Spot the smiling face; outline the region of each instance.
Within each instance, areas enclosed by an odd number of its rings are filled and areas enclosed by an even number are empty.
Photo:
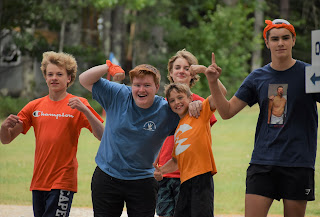
[[[181,57],[179,57],[173,62],[173,66],[171,72],[170,70],[170,75],[175,83],[182,83],[188,85],[189,85],[192,78],[192,76],[189,71],[190,65],[186,59]]]
[[[154,101],[155,96],[160,86],[155,84],[154,78],[151,74],[147,74],[147,75],[137,77],[133,77],[132,82],[132,92],[133,98],[137,106],[144,109],[151,107]]]
[[[192,102],[191,95],[189,98],[186,93],[182,92],[178,92],[176,89],[172,89],[169,94],[168,101],[169,104],[172,111],[179,115],[180,118],[182,118],[186,115],[188,111],[189,103]]]
[[[292,35],[292,34],[288,29],[284,28],[274,28],[269,31],[268,39],[265,39],[265,43],[268,49],[270,49],[272,59],[276,58],[283,59],[288,58],[292,58],[292,49],[295,44],[296,37]]]
[[[65,68],[64,67],[60,67],[54,64],[50,63],[47,66],[46,70],[45,79],[50,92],[65,92],[67,89],[68,84],[71,80],[71,76],[67,74],[67,72]]]

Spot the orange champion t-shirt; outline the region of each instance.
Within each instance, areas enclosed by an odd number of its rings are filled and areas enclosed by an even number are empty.
[[[30,190],[50,191],[52,189],[62,189],[77,192],[77,177],[78,163],[76,157],[79,136],[82,128],[86,128],[92,131],[90,124],[85,115],[81,112],[67,105],[70,98],[77,97],[69,93],[63,100],[57,101],[53,101],[47,96],[29,102],[18,114],[19,118],[23,123],[23,134],[26,134],[32,125],[33,126],[36,140],[34,167]],[[101,118],[90,105],[86,99],[78,97],[91,111],[102,123],[104,121]]]
[[[196,176],[209,172],[213,175],[218,172],[217,171],[212,151],[211,144],[212,146],[211,131],[209,121],[214,111],[211,111],[210,106],[208,99],[203,102],[203,108],[198,119],[186,115],[181,119],[177,128],[174,135],[174,140],[175,144],[173,149],[172,156],[177,159],[178,165],[180,172],[180,179],[182,183]]]

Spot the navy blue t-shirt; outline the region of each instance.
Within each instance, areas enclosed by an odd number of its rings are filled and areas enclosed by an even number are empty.
[[[317,138],[318,118],[316,102],[320,100],[320,93],[307,94],[305,91],[305,68],[309,64],[297,60],[295,64],[290,68],[284,71],[277,71],[271,68],[270,64],[251,72],[241,85],[235,96],[246,103],[251,106],[258,102],[260,108],[260,112],[256,129],[254,149],[252,154],[251,163],[255,164],[272,165],[290,167],[306,167],[314,169],[317,146]],[[277,95],[277,90],[279,87],[283,88],[283,97],[285,100],[285,105],[283,114],[281,118],[283,118],[283,123],[277,124],[272,124],[268,123],[268,109],[270,100]]]

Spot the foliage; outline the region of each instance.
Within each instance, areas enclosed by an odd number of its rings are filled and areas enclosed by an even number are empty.
[[[55,44],[49,44],[45,38],[43,36],[34,34],[29,32],[12,32],[13,39],[15,43],[22,53],[22,55],[29,55],[36,58],[40,61],[42,57],[43,52],[50,50],[56,50],[57,45]]]
[[[99,19],[99,14],[108,9],[112,15],[114,7],[124,7],[123,14],[127,26],[123,29],[126,41],[123,42],[123,50],[127,51],[130,38],[130,24],[134,23],[144,28],[135,33],[135,39],[151,48],[146,51],[147,62],[156,66],[162,73],[162,77],[166,77],[166,67],[168,58],[179,50],[185,48],[193,53],[202,65],[209,65],[211,61],[211,52],[215,52],[217,64],[223,69],[221,79],[227,88],[229,97],[234,94],[245,76],[249,73],[251,53],[254,47],[262,47],[263,43],[262,37],[253,38],[253,29],[255,1],[247,0],[238,0],[236,5],[231,6],[223,4],[224,0],[107,0],[58,0],[53,2],[48,0],[2,0],[0,25],[1,29],[7,29],[16,31],[15,40],[22,52],[31,56],[40,59],[43,51],[49,50],[57,50],[57,42],[49,44],[44,38],[34,33],[34,28],[42,28],[59,33],[63,21],[67,22],[67,29],[69,24],[76,22],[80,23],[88,18],[82,13],[89,8],[94,8],[94,17]],[[295,26],[297,34],[297,41],[293,53],[293,57],[310,63],[311,57],[310,31],[319,28],[320,1],[316,0],[305,1],[295,0],[290,0],[290,12],[289,21]],[[98,42],[92,48],[82,44],[71,47],[66,45],[64,50],[73,54],[88,66],[100,64],[104,59],[101,45],[108,43],[97,38]],[[266,20],[281,17],[279,0],[266,1],[263,8]],[[198,84],[194,87],[193,91],[203,96],[210,95],[206,80],[203,76]],[[164,43],[156,44],[152,37],[154,27],[164,28]],[[271,60],[264,45],[264,64]],[[89,30],[100,32],[97,27]],[[112,37],[118,37],[110,34],[108,41]],[[85,29],[81,34],[88,34]]]
[[[4,97],[0,96],[0,119],[3,119],[12,114],[16,115],[28,102],[28,99],[24,98],[15,98],[8,96],[9,97]]]
[[[182,8],[183,11],[178,10],[177,14],[173,13],[173,17],[163,19],[163,23],[167,30],[166,41],[170,50],[169,53],[173,54],[177,51],[185,48],[194,54],[199,59],[199,64],[207,66],[211,64],[211,52],[215,53],[217,63],[223,70],[221,78],[222,82],[227,84],[228,94],[229,96],[233,95],[235,91],[239,86],[244,78],[249,73],[251,53],[256,42],[252,36],[254,19],[249,17],[254,9],[240,3],[233,7],[228,7],[221,5],[210,5],[202,8],[188,18],[188,12],[192,10],[191,4],[185,4],[186,8]],[[208,96],[210,93],[206,80],[202,74],[202,79],[192,90],[202,96]],[[175,20],[175,16],[183,16],[178,14],[185,12],[186,20]]]
[[[78,64],[85,63],[90,63],[88,67],[87,65],[86,68],[101,64],[102,63],[105,61],[105,56],[101,49],[95,47],[89,46],[85,46],[80,45],[76,46],[65,46],[64,48],[64,52],[73,54],[76,57]]]

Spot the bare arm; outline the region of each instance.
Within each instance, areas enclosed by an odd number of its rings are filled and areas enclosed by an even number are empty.
[[[8,144],[13,140],[22,132],[23,132],[23,124],[19,117],[15,115],[9,115],[7,119],[2,123],[0,131],[0,139],[2,144]]]
[[[220,115],[223,119],[228,119],[234,116],[235,115],[244,108],[247,104],[247,103],[239,99],[235,96],[234,96],[228,101],[225,97],[222,91],[219,86],[218,78],[220,77],[222,71],[220,67],[219,68],[215,62],[215,57],[213,52],[212,54],[212,63],[207,69],[205,73],[208,81],[211,94],[212,97],[209,98],[210,102],[211,109],[215,107],[218,111]]]
[[[85,88],[91,92],[92,92],[92,90],[93,84],[97,82],[103,75],[107,73],[109,68],[107,64],[103,64],[103,65],[96,66],[91,68],[80,74],[79,79],[80,84]]]
[[[207,67],[202,65],[191,65],[189,69],[190,73],[193,74],[193,75],[203,73],[204,75],[207,69]],[[227,94],[227,90],[224,85],[223,85],[219,79],[218,78],[218,83],[221,90],[224,96]]]
[[[163,175],[169,173],[176,171],[178,168],[177,160],[175,158],[171,158],[170,160],[161,167],[159,168],[155,163],[153,164],[155,168],[154,177],[155,179],[159,181],[163,179]]]
[[[87,106],[83,104],[79,98],[75,97],[74,98],[70,98],[69,101],[68,105],[73,109],[76,109],[84,113],[84,114],[87,118],[91,126],[93,135],[94,135],[100,142],[104,131],[104,126],[101,122],[90,110]]]

